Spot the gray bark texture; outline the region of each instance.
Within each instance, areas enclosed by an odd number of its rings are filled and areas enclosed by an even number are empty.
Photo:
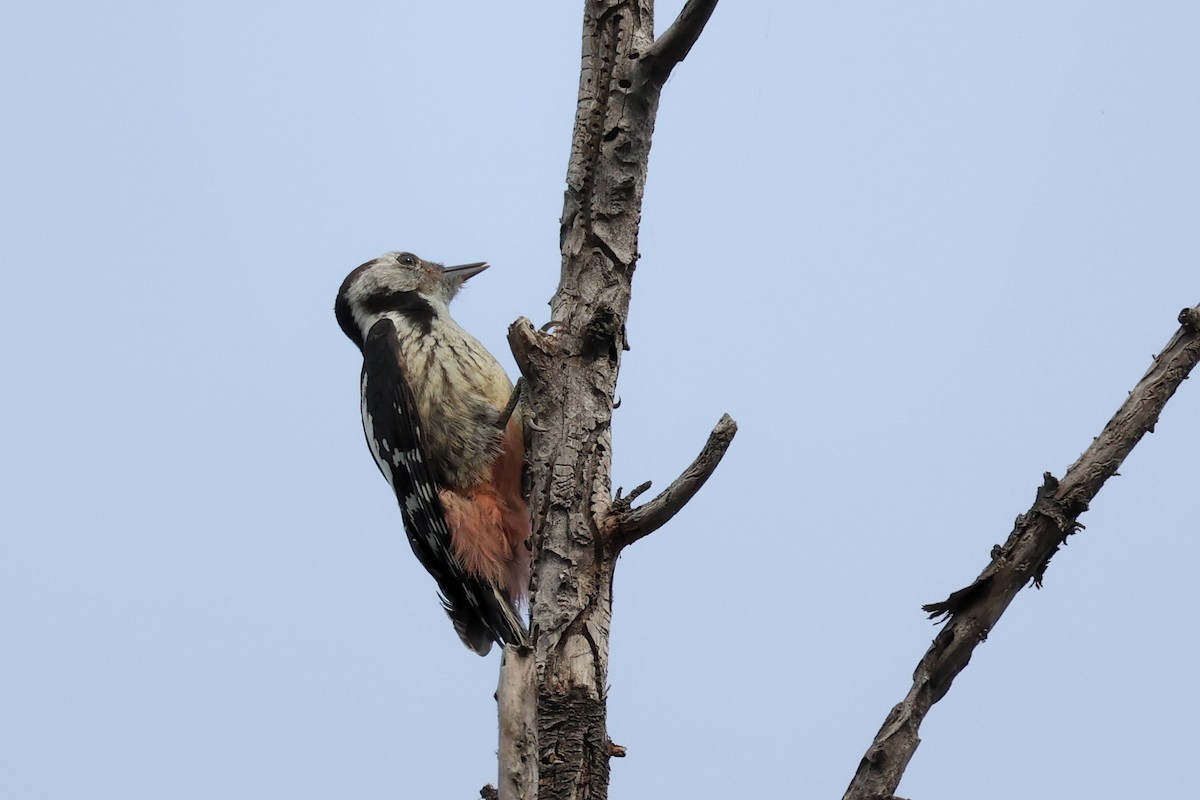
[[[634,271],[638,260],[638,233],[651,139],[661,89],[672,68],[688,54],[716,5],[716,0],[688,1],[673,24],[655,40],[652,0],[585,0],[580,84],[560,233],[561,274],[559,287],[551,302],[551,323],[541,330],[521,318],[509,330],[510,345],[527,384],[528,460],[534,565],[531,592],[531,649],[506,648],[497,698],[501,717],[499,796],[502,800],[598,800],[608,797],[609,759],[624,752],[610,741],[606,726],[606,694],[613,572],[620,549],[662,525],[692,497],[715,468],[737,429],[728,415],[719,422],[697,460],[667,490],[637,509],[631,503],[646,487],[624,498],[613,496],[610,474],[612,447],[610,426]]]
[[[482,797],[504,800],[604,800],[608,793],[610,758],[625,755],[609,738],[606,725],[606,694],[614,567],[621,550],[666,523],[699,489],[716,468],[737,430],[728,414],[719,421],[695,461],[659,495],[635,508],[633,504],[650,486],[645,483],[623,497],[611,488],[611,418],[638,248],[638,231],[652,134],[662,85],[699,37],[718,0],[688,0],[673,24],[656,40],[653,35],[653,0],[585,0],[581,76],[560,233],[561,273],[550,322],[540,330],[521,318],[509,328],[509,342],[527,385],[528,470],[534,564],[531,592],[531,648],[506,647],[497,694],[500,715],[499,788],[483,787]],[[948,621],[918,665],[909,694],[891,710],[859,766],[843,800],[890,800],[919,742],[918,729],[930,707],[942,698],[1015,596],[1031,582],[1039,586],[1052,556],[1069,536],[1082,528],[1077,518],[1145,433],[1152,430],[1164,405],[1200,359],[1200,309],[1180,312],[1181,327],[1114,417],[1059,482],[1047,473],[1031,508],[1019,517],[1006,543],[993,547],[991,562],[974,582],[925,610]]]
[[[956,676],[966,667],[976,646],[984,640],[1019,591],[1030,584],[1040,587],[1050,560],[1069,536],[1084,528],[1077,519],[1145,434],[1153,431],[1164,406],[1200,360],[1200,306],[1182,310],[1177,318],[1181,326],[1105,427],[1059,481],[1046,472],[1030,509],[1018,517],[1006,543],[992,547],[991,561],[975,581],[942,601],[923,607],[932,617],[948,619],[915,669],[912,686],[905,698],[891,710],[860,764],[842,800],[890,800],[919,743],[918,728],[932,705],[944,697]]]

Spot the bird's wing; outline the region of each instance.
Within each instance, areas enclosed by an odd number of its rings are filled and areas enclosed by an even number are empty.
[[[454,555],[451,535],[438,494],[438,487],[427,460],[420,418],[401,358],[399,341],[393,321],[385,318],[375,323],[367,334],[363,348],[364,360],[361,383],[363,425],[367,443],[381,472],[392,487],[399,504],[406,533],[414,554],[436,581],[444,607],[464,645],[482,656],[489,652],[492,641],[521,645],[528,644],[528,633],[503,590],[468,572]]]

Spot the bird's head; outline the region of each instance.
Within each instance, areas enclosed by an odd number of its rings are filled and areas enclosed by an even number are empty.
[[[409,252],[390,252],[363,264],[351,272],[342,283],[335,302],[335,312],[339,325],[349,338],[361,347],[366,333],[384,313],[397,312],[424,326],[437,314],[443,311],[465,281],[488,267],[486,261],[448,267],[424,260]]]

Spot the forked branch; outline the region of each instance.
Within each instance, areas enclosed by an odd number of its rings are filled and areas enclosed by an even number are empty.
[[[1047,472],[1032,507],[1019,517],[1005,544],[993,547],[991,562],[972,584],[951,594],[946,600],[923,607],[931,616],[949,619],[915,669],[913,684],[906,697],[892,709],[862,760],[843,800],[879,800],[892,797],[919,742],[918,729],[929,708],[947,693],[954,679],[967,665],[976,646],[984,640],[1017,593],[1031,582],[1039,586],[1050,559],[1069,535],[1082,528],[1077,519],[1147,431],[1153,431],[1163,407],[1200,359],[1200,306],[1179,312],[1180,328],[1101,433],[1058,482]]]
[[[642,59],[641,66],[647,78],[660,86],[666,81],[674,67],[685,58],[701,34],[717,4],[717,0],[688,0],[673,23],[654,42]]]
[[[644,483],[625,498],[615,500],[610,520],[610,534],[618,548],[627,546],[658,529],[667,522],[690,501],[716,469],[735,436],[737,429],[736,423],[728,414],[724,414],[711,432],[702,450],[690,465],[662,492],[648,502],[636,508],[631,507],[632,501],[650,486]]]

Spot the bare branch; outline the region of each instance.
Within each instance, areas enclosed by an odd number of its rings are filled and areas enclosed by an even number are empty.
[[[842,800],[875,800],[892,797],[919,742],[918,729],[929,708],[947,693],[955,677],[966,667],[976,646],[984,640],[1017,593],[1032,581],[1039,585],[1049,561],[1067,537],[1083,527],[1077,521],[1108,478],[1112,476],[1145,433],[1152,431],[1164,406],[1200,359],[1200,306],[1180,312],[1181,327],[1100,434],[1058,482],[1047,472],[1032,507],[1019,517],[1005,545],[993,547],[991,563],[972,584],[951,594],[946,600],[923,607],[932,615],[950,618],[916,667],[913,684],[906,697],[891,711],[864,757]]]
[[[618,546],[624,547],[655,531],[668,521],[689,502],[713,473],[730,445],[737,431],[737,424],[728,414],[724,414],[711,432],[704,446],[696,458],[683,473],[662,492],[650,501],[634,510],[627,505],[640,493],[636,488],[622,505],[620,499],[615,503],[610,524],[610,529]],[[649,484],[642,484],[648,489]]]
[[[674,22],[654,42],[642,58],[641,64],[645,77],[660,86],[666,81],[675,66],[685,59],[702,32],[717,4],[717,0],[687,0]]]

